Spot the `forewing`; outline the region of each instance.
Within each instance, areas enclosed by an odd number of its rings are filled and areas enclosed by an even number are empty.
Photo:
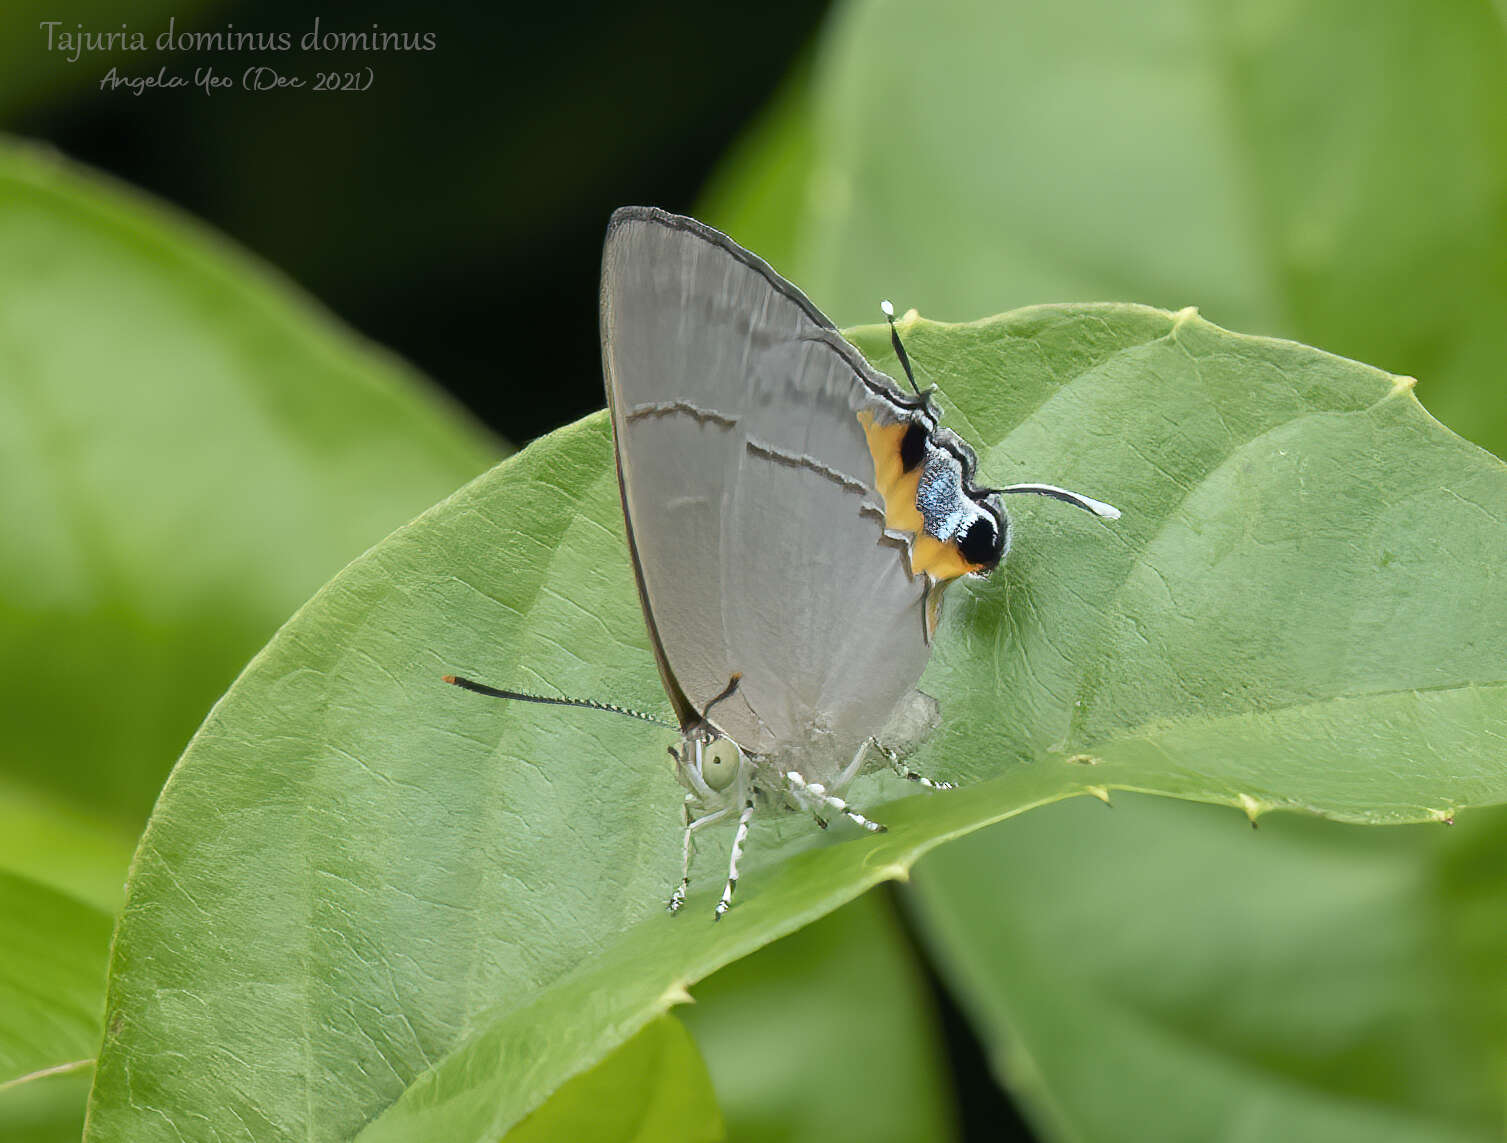
[[[627,521],[647,618],[672,700],[697,713],[739,673],[737,694],[714,709],[711,718],[746,749],[762,752],[818,739],[835,751],[847,749],[879,729],[925,667],[925,577],[909,575],[904,542],[887,535],[873,461],[859,413],[892,417],[905,400],[850,347],[800,292],[728,238],[687,218],[630,207],[613,215],[604,255],[601,316],[604,364]]]

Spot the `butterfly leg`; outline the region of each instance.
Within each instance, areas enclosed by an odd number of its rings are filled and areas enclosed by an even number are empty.
[[[954,783],[931,780],[905,766],[899,754],[876,739],[871,737],[861,744],[853,759],[834,781],[832,789],[843,790],[857,777],[866,762],[868,751],[872,748],[878,751],[897,775],[931,790],[945,790],[957,788]]]
[[[894,772],[901,777],[932,790],[948,790],[957,788],[955,783],[932,780],[907,768],[898,753],[874,739],[869,739],[887,760]]]
[[[714,920],[720,920],[731,906],[732,897],[736,887],[738,878],[738,865],[754,811],[756,790],[750,789],[740,815],[733,843],[729,865],[729,875],[722,895],[714,911]]]
[[[798,772],[790,771],[785,776],[787,783],[801,801],[816,804],[812,808],[826,806],[842,814],[861,827],[871,832],[885,832],[886,827],[865,817],[851,807],[841,798],[828,792],[825,786],[819,783],[808,783]]]
[[[689,886],[689,874],[692,850],[692,832],[691,803],[694,799],[694,794],[687,793],[683,802],[682,813],[684,831],[683,844],[683,864],[681,881],[673,892],[666,907],[671,914],[676,914],[683,905]]]
[[[678,912],[684,903],[689,889],[689,873],[693,848],[693,835],[696,831],[725,817],[731,810],[725,808],[693,820],[691,816],[691,805],[695,798],[695,794],[687,794],[683,804],[684,839],[683,844],[683,873],[681,881],[673,893],[667,905],[668,911],[673,914]]]

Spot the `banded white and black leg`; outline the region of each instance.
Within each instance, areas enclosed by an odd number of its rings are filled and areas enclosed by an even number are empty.
[[[862,762],[866,747],[860,747],[859,751],[848,769],[843,772],[833,785],[838,789],[843,789],[856,773]],[[830,822],[827,817],[822,816],[820,805],[810,806],[803,801],[799,807],[810,812],[816,824],[823,830],[828,830]]]
[[[729,865],[729,872],[722,896],[714,910],[714,921],[720,920],[731,906],[732,897],[738,881],[738,866],[749,829],[749,825],[754,812],[757,790],[750,790],[740,815],[732,847]]]
[[[839,790],[846,789],[862,770],[869,750],[874,748],[882,755],[891,769],[899,776],[931,790],[947,790],[957,788],[953,783],[932,780],[906,767],[898,753],[871,736],[861,744],[850,762],[833,782],[833,788]]]
[[[871,832],[886,832],[886,827],[867,818],[847,804],[843,799],[831,793],[821,783],[808,783],[801,774],[794,770],[785,774],[786,781],[793,792],[814,811],[818,806],[826,806],[842,814],[859,826]]]
[[[691,804],[694,799],[694,795],[687,793],[683,801],[682,811],[684,833],[683,838],[683,857],[682,878],[667,903],[667,908],[670,913],[677,913],[684,903],[689,886],[689,873],[692,849],[692,832]]]
[[[687,794],[683,804],[684,835],[683,846],[683,867],[682,878],[667,904],[668,911],[673,914],[677,913],[684,903],[689,889],[689,873],[693,848],[693,836],[696,831],[708,825],[721,820],[730,812],[729,808],[724,808],[694,820],[691,817],[691,804],[695,799],[695,794]]]
[[[949,790],[957,788],[955,783],[933,780],[913,771],[906,767],[898,753],[872,737],[865,746],[871,744],[884,756],[891,768],[898,776],[932,790]]]

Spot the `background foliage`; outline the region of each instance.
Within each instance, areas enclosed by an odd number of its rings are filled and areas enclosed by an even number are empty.
[[[1487,6],[1157,4],[1129,16],[1110,4],[1061,7],[856,5],[835,11],[813,52],[711,187],[703,212],[773,260],[841,321],[867,320],[881,292],[932,317],[969,318],[1032,301],[1112,299],[1189,304],[1228,327],[1284,334],[1421,378],[1420,397],[1457,430],[1499,451],[1507,443],[1496,369],[1503,285],[1503,33]],[[0,384],[11,427],[4,628],[9,659],[0,863],[25,882],[12,897],[49,949],[98,949],[140,817],[186,734],[247,655],[337,566],[482,466],[498,449],[257,271],[112,191],[101,198],[24,153],[7,160],[4,242],[9,278]],[[1455,829],[1364,831],[1315,823],[1266,824],[1254,837],[1234,814],[1119,798],[1113,815],[1087,803],[1048,809],[938,852],[918,869],[912,920],[1043,1134],[1114,1138],[1131,1106],[1149,1133],[1196,1138],[1233,1106],[1251,1131],[1321,1125],[1327,1133],[1494,1133],[1502,1124],[1503,1016],[1499,819],[1464,814]],[[517,440],[563,418],[538,411],[557,387],[595,404],[594,249],[606,209],[634,198],[692,205],[646,176],[688,133],[661,113],[716,72],[739,84],[731,57],[666,45],[662,61],[717,60],[703,78],[614,49],[632,14],[596,20],[580,52],[519,51],[518,59],[575,60],[665,132],[586,172],[566,165],[556,140],[573,134],[517,90],[441,133],[420,113],[432,158],[405,168],[460,170],[460,177],[390,189],[376,129],[396,107],[341,135],[315,119],[299,137],[320,160],[292,201],[268,194],[291,122],[259,105],[110,107],[34,66],[15,70],[8,123],[87,155],[111,137],[128,141],[99,159],[215,218],[447,383],[479,380],[495,427]],[[827,1048],[824,1094],[834,1105],[869,1096],[858,1014],[882,1005],[908,1023],[896,1042],[928,1044],[937,1017],[892,921],[858,921],[853,907],[802,935],[801,964],[872,964],[853,1015],[743,1003],[739,1038],[721,1034],[712,999],[693,1021],[732,1134],[765,1139],[821,1120],[805,1096],[781,1117],[762,1087],[717,1055],[855,1030],[847,1049]],[[509,245],[514,266],[573,266],[574,284],[498,269],[495,238],[540,212],[487,188],[544,186],[518,169],[551,170],[550,199],[585,218],[573,256],[551,228],[547,254],[526,234]],[[0,1124],[17,1137],[79,1112],[78,1073],[0,1090]],[[531,358],[492,337],[496,311],[560,312],[588,315]],[[916,1134],[940,1135],[949,1099],[938,1069],[897,1066],[886,1089],[921,1091]],[[205,158],[173,187],[163,151],[121,126],[180,114],[176,151]],[[752,996],[800,994],[777,946],[735,967]],[[73,955],[56,957],[57,991],[84,1009],[103,983]],[[474,123],[531,119],[555,128],[513,134],[501,155],[477,152]],[[1194,1060],[1210,1103],[1155,1099]],[[1000,1110],[967,1089],[964,1122],[998,1128]],[[374,213],[344,216],[348,191],[311,201],[306,190],[358,186]],[[78,1025],[63,1023],[46,1059],[77,1060]],[[331,397],[323,414],[280,384],[293,376]],[[598,89],[582,91],[571,124],[611,106]],[[426,357],[411,333],[426,326],[446,356]],[[783,1092],[813,1072],[791,1051]],[[1002,887],[984,903],[962,892],[978,882]],[[249,139],[239,159],[213,146]]]

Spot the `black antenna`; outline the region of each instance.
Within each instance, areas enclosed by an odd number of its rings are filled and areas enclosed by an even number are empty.
[[[1036,494],[1063,501],[1105,519],[1120,519],[1121,512],[1113,506],[1090,497],[1055,486],[1043,484],[1027,483],[998,488],[981,489],[984,494]]]
[[[890,325],[892,346],[911,386],[918,396],[922,395],[914,377],[910,360],[900,338],[895,324],[894,309],[889,300],[881,300],[881,309]]]
[[[672,729],[679,730],[677,725],[649,714],[618,706],[587,699],[545,696],[496,688],[460,676],[444,675],[442,681],[466,690],[491,697],[554,705],[571,706],[602,711],[627,716]]]

